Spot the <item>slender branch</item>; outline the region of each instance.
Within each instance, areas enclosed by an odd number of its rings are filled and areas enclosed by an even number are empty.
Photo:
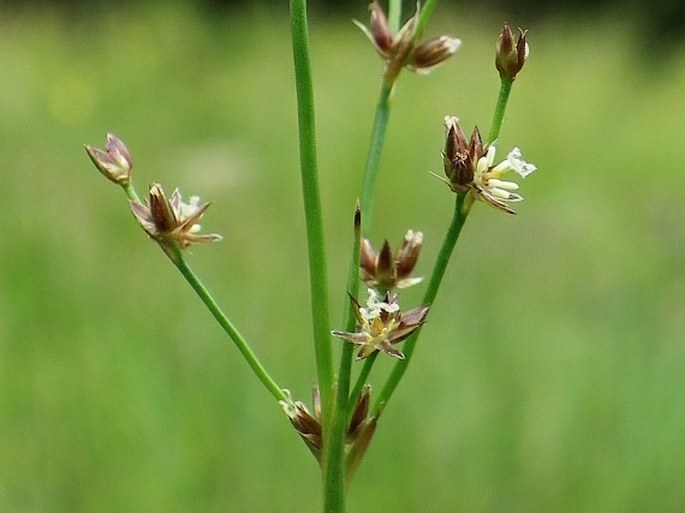
[[[310,289],[316,364],[324,414],[329,410],[333,377],[333,368],[331,344],[325,245],[324,241],[322,215],[318,181],[315,133],[314,104],[311,69],[309,55],[309,43],[307,23],[306,0],[290,0],[291,32],[297,95],[300,151],[300,161],[309,258],[310,282]]]
[[[353,297],[357,298],[360,279],[361,218],[361,211],[358,203],[355,210],[352,256],[348,272],[347,285],[347,291]],[[343,343],[338,380],[338,385],[337,389],[338,397],[338,408],[344,407],[346,412],[347,406],[354,346],[349,343]],[[356,316],[353,305],[348,301],[344,316],[344,329],[349,332],[354,331],[356,322]]]
[[[132,201],[139,203],[141,202],[139,197],[135,189],[131,183],[128,183],[122,186],[122,187],[129,200]]]
[[[487,141],[490,145],[498,138],[502,124],[513,82],[511,79],[502,79],[496,107],[494,112],[492,124]]]
[[[417,39],[421,37],[424,29],[428,22],[436,6],[437,6],[438,0],[427,0],[423,6],[422,6],[420,15],[417,23],[416,32],[415,38]]]
[[[393,34],[397,33],[400,27],[401,21],[402,0],[389,0],[388,4],[388,20],[390,29]]]
[[[211,295],[204,285],[188,265],[185,261],[178,248],[175,248],[175,255],[171,255],[165,250],[174,264],[178,269],[223,329],[234,343],[246,361],[257,377],[262,383],[277,400],[284,401],[288,400],[286,393],[279,387],[264,368],[243,337],[237,329],[226,316]]]
[[[359,397],[364,386],[367,382],[368,377],[376,359],[380,353],[379,351],[375,351],[365,359],[362,369],[359,374],[357,380],[353,389],[349,396],[351,401],[357,400],[355,399]]]
[[[384,82],[381,88],[375,114],[370,144],[363,181],[361,197],[362,234],[367,234],[370,230],[372,215],[372,205],[374,188],[377,176],[384,142],[387,129],[390,107],[390,97],[392,89],[392,84],[388,84]]]
[[[423,305],[431,305],[434,301],[457,240],[468,215],[468,211],[464,207],[464,201],[466,197],[463,193],[456,196],[453,217],[440,249],[423,301]],[[402,350],[405,356],[405,360],[399,360],[395,365],[390,375],[387,379],[374,405],[374,414],[379,414],[387,403],[407,369],[412,357],[421,329],[417,329],[405,342]]]

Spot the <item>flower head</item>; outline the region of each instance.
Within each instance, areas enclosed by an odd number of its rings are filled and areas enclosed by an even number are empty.
[[[284,390],[288,399],[279,401],[280,404],[293,426],[317,460],[320,462],[323,442],[320,392],[318,386],[313,386],[312,393],[313,412],[311,413],[301,401],[294,401],[290,396],[290,391]],[[345,439],[347,453],[353,453],[352,460],[358,465],[373,435],[378,415],[369,416],[370,398],[370,387],[367,383],[362,389],[351,412],[349,423],[347,427]]]
[[[450,186],[451,190],[457,193],[467,193],[474,199],[480,200],[497,209],[512,214],[516,214],[506,203],[520,201],[524,198],[514,192],[520,188],[516,182],[501,180],[503,175],[512,170],[524,178],[537,169],[535,165],[523,161],[519,148],[514,148],[508,155],[506,160],[494,166],[495,150],[494,143],[484,147],[477,126],[468,142],[455,116],[445,116],[445,124],[447,134],[445,148],[443,155],[444,167],[447,180],[442,179]]]
[[[396,34],[392,34],[386,15],[378,2],[374,0],[369,7],[371,14],[371,29],[368,28],[356,20],[353,21],[367,36],[379,54],[386,63],[386,80],[392,84],[403,66],[417,73],[428,73],[436,66],[454,54],[461,44],[460,40],[445,35],[427,40],[416,45],[417,33],[417,25],[420,13],[418,3],[416,12],[400,29]]]
[[[211,242],[221,240],[221,236],[217,234],[198,234],[201,227],[197,224],[210,204],[209,203],[199,204],[199,196],[192,196],[188,203],[183,203],[179,190],[175,190],[168,200],[160,184],[154,182],[150,187],[148,205],[133,201],[129,204],[132,211],[139,223],[149,236],[162,244],[171,244],[183,249],[193,244]]]
[[[323,445],[323,438],[321,424],[321,414],[320,393],[318,387],[314,386],[312,391],[314,410],[314,414],[310,413],[304,404],[300,401],[293,401],[290,397],[290,392],[285,390],[289,400],[279,401],[283,409],[293,426],[317,460],[321,462],[321,453]]]
[[[412,230],[408,230],[394,258],[389,243],[385,240],[380,252],[376,253],[368,239],[364,238],[361,245],[361,259],[360,263],[364,282],[368,285],[388,290],[396,288],[405,288],[420,282],[422,278],[412,278],[411,274],[416,264],[422,246],[423,234]]]
[[[527,32],[519,28],[520,35],[515,45],[513,35],[509,24],[505,23],[496,43],[496,57],[495,64],[500,76],[504,80],[509,80],[513,81],[518,73],[522,68],[529,54],[529,46],[526,39]]]
[[[106,145],[104,150],[85,145],[86,152],[95,166],[106,178],[115,183],[122,185],[126,185],[130,183],[131,175],[131,170],[133,165],[131,155],[122,141],[112,134],[108,133],[106,139]]]
[[[350,297],[357,321],[358,331],[353,333],[335,330],[332,335],[362,347],[357,355],[358,360],[365,358],[375,351],[379,350],[399,359],[404,359],[404,354],[393,346],[405,339],[425,322],[424,320],[429,310],[429,306],[421,306],[401,314],[396,295],[391,297],[386,293],[385,297],[381,300],[374,289],[368,289],[368,296],[366,307],[362,307],[354,298]]]

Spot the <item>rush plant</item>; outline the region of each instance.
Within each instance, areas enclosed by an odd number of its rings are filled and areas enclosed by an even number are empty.
[[[121,139],[108,133],[104,150],[86,145],[86,152],[100,173],[124,190],[132,215],[148,237],[163,250],[218,322],[314,456],[322,472],[323,510],[328,513],[344,513],[346,492],[368,448],[384,410],[410,364],[422,329],[433,305],[458,237],[474,205],[479,201],[506,214],[515,214],[511,204],[521,201],[517,183],[504,177],[512,171],[523,178],[537,169],[523,160],[519,148],[512,149],[503,161],[496,163],[496,146],[511,88],[528,57],[527,31],[521,31],[517,39],[506,22],[496,40],[495,63],[501,86],[487,140],[476,126],[467,139],[457,116],[444,116],[445,140],[441,141],[444,176],[437,176],[449,187],[444,189],[444,201],[454,201],[454,210],[420,304],[411,308],[401,307],[397,290],[423,283],[412,274],[424,242],[423,232],[409,228],[395,251],[387,240],[376,250],[368,239],[376,180],[391,107],[390,98],[403,69],[425,75],[455,54],[462,41],[446,35],[424,40],[423,33],[438,0],[429,0],[401,25],[400,0],[390,0],[388,15],[375,0],[370,6],[370,26],[357,22],[384,63],[372,134],[358,202],[351,218],[350,235],[351,254],[346,290],[338,292],[349,297],[348,311],[336,330],[331,325],[321,202],[319,193],[314,115],[314,96],[310,63],[306,0],[290,0],[290,16],[298,108],[300,164],[308,245],[312,324],[317,380],[310,407],[295,398],[266,371],[247,341],[187,263],[187,247],[222,240],[218,234],[203,234],[199,223],[210,205],[193,196],[185,201],[177,188],[169,195],[158,182],[150,185],[146,199],[141,199],[132,182],[133,158]],[[379,391],[372,394],[368,381],[377,358],[392,358],[395,362]]]

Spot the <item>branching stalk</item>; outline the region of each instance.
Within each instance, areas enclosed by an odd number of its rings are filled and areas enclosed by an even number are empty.
[[[377,176],[387,128],[390,109],[390,97],[392,90],[392,84],[383,83],[379,95],[374,120],[370,145],[363,180],[360,204],[361,204],[362,234],[368,234],[370,230],[372,215],[372,209],[374,188]]]
[[[501,79],[500,89],[496,106],[493,117],[492,125],[488,137],[487,142],[490,144],[494,142],[498,137],[501,129],[502,124],[513,82],[511,79]]]
[[[468,215],[468,211],[464,210],[464,201],[466,197],[464,194],[457,194],[453,217],[438,254],[428,286],[423,299],[423,305],[431,305],[434,301],[457,240]],[[380,413],[392,395],[410,363],[421,329],[417,329],[405,342],[402,350],[406,359],[397,361],[392,371],[375,402],[373,411],[375,415]]]
[[[222,328],[232,340],[241,354],[257,377],[272,395],[278,400],[286,401],[288,398],[282,388],[277,385],[259,361],[244,338],[223,312],[204,285],[197,276],[187,264],[184,259],[178,248],[175,248],[175,255],[169,255],[172,261],[199,297]]]

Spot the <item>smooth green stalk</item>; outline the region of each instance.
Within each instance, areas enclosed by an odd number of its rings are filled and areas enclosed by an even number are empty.
[[[334,404],[327,431],[328,441],[325,448],[324,469],[325,511],[344,511],[346,473],[345,454],[345,440],[347,429],[349,403],[348,398],[354,346],[346,341],[342,346],[342,351]],[[361,231],[360,209],[358,205],[355,211],[353,245],[352,256],[348,274],[347,287],[348,293],[356,297],[358,291],[359,277]],[[345,310],[344,321],[345,330],[354,331],[356,320],[352,305],[348,302],[350,306]]]
[[[419,19],[417,23],[416,30],[415,41],[422,36],[423,31],[427,24],[439,0],[427,0],[421,8]]]
[[[433,269],[432,275],[423,299],[423,305],[432,305],[437,295],[438,290],[459,235],[468,215],[464,208],[464,201],[466,197],[464,194],[457,194],[455,202],[455,207],[451,223],[445,236]],[[387,403],[405,372],[411,360],[421,329],[417,329],[405,342],[402,350],[405,356],[405,360],[399,360],[395,365],[390,375],[387,379],[374,405],[374,414],[379,414]]]
[[[348,271],[347,286],[347,290],[350,295],[356,298],[358,293],[360,278],[359,274],[360,264],[361,232],[361,213],[359,205],[356,206],[355,217],[352,256]],[[338,397],[337,403],[339,408],[346,408],[347,406],[354,347],[352,343],[343,343],[338,379],[338,385],[337,389]],[[347,300],[348,307],[345,310],[343,326],[345,330],[351,332],[355,330],[356,324],[356,316],[353,305]]]
[[[496,107],[494,112],[492,124],[487,141],[490,144],[494,142],[498,137],[502,126],[504,115],[511,90],[513,82],[511,79],[502,79]]]
[[[141,202],[138,195],[133,186],[131,183],[127,183],[123,185],[122,186],[122,187],[129,200],[134,202],[141,203]]]
[[[373,193],[378,171],[389,118],[390,108],[390,97],[392,90],[392,84],[388,84],[384,82],[382,85],[376,109],[369,150],[363,180],[361,198],[362,234],[368,234],[370,229],[372,214]]]
[[[264,368],[243,337],[237,329],[226,316],[206,288],[185,261],[179,249],[175,246],[165,251],[172,261],[214,317],[236,346],[257,377],[272,395],[279,401],[288,401],[287,395],[275,382]]]
[[[279,401],[286,401],[290,399],[271,377],[253,352],[248,344],[240,333],[223,312],[202,282],[187,264],[180,249],[176,245],[160,243],[161,248],[181,273],[199,297],[222,328],[231,339],[257,377],[272,395]],[[141,202],[133,184],[129,183],[121,186],[130,201]]]
[[[395,73],[391,73],[391,78],[387,78],[387,72],[382,83],[376,108],[370,146],[364,174],[361,196],[362,220],[362,234],[369,233],[372,219],[372,212],[373,194],[386,133],[390,109],[390,97],[392,93],[393,87],[399,73],[399,68]],[[437,4],[437,0],[428,0],[421,10],[415,35],[415,42],[419,38]],[[396,33],[399,29],[401,14],[401,0],[389,0],[389,13],[388,18],[392,33]]]
[[[367,357],[364,361],[363,367],[358,377],[354,387],[350,395],[350,401],[355,401],[359,396],[363,388],[367,381],[368,377],[376,359],[380,353],[379,351],[375,351]]]
[[[388,21],[391,32],[394,34],[400,29],[401,20],[402,0],[389,0],[388,5]]]
[[[321,206],[319,190],[316,151],[313,90],[309,51],[309,43],[307,23],[306,0],[290,0],[290,11],[292,39],[298,110],[300,161],[308,247],[310,279],[310,290],[316,363],[324,416],[329,410],[333,380],[333,363],[332,358],[325,249]]]

